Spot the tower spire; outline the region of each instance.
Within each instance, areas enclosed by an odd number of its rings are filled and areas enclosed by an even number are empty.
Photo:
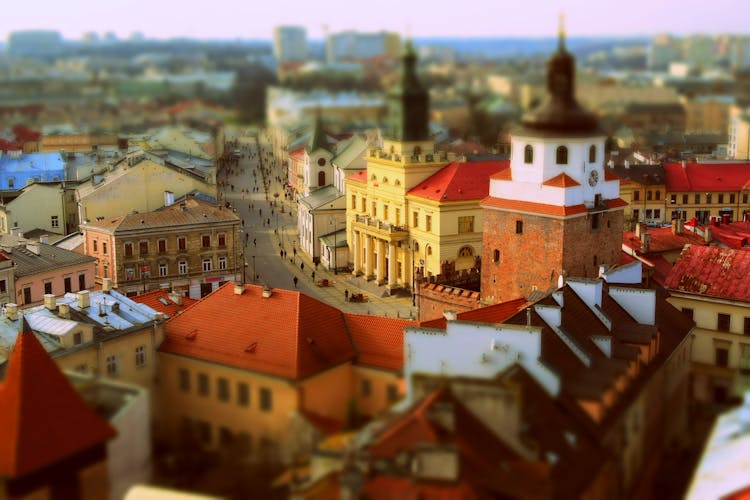
[[[565,16],[563,12],[560,12],[558,19],[558,51],[562,52],[565,51]]]

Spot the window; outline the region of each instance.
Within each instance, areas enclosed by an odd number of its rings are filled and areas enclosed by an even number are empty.
[[[181,251],[185,251],[187,247],[187,245],[186,238],[183,236],[179,237],[178,238],[178,250]]]
[[[706,204],[710,204],[712,203],[713,195],[711,193],[707,193],[706,196]]]
[[[361,201],[361,207],[360,211],[362,212],[366,212],[367,201],[366,198],[362,198]]]
[[[729,349],[721,347],[717,347],[715,350],[715,362],[716,366],[723,367],[728,367],[728,359]]]
[[[563,146],[559,146],[556,151],[556,163],[559,165],[566,165],[568,162],[568,151],[567,147]]]
[[[653,213],[655,219],[660,219],[661,217],[661,209],[654,209]]]
[[[259,393],[259,400],[260,400],[259,404],[262,411],[268,412],[272,411],[272,393],[270,389],[266,388],[260,388]]]
[[[159,263],[158,266],[158,272],[160,277],[164,277],[168,275],[168,264],[166,263]]]
[[[724,195],[725,194],[722,193],[718,194],[718,202],[719,204],[723,204],[724,202]]]
[[[203,373],[198,373],[198,393],[202,396],[208,396],[210,391],[209,388],[209,378],[207,374]]]
[[[653,192],[649,190],[649,191],[646,192],[646,198],[649,202],[650,201],[653,199]]]
[[[656,192],[655,190],[655,200],[659,201],[661,198],[661,192],[657,190]]]
[[[223,256],[222,257],[218,257],[218,269],[221,270],[226,270],[227,268],[227,257]]]
[[[743,330],[743,334],[746,335],[750,335],[750,317],[745,317],[744,319]]]
[[[180,367],[178,374],[179,383],[179,387],[180,391],[185,392],[189,392],[191,383],[190,378],[190,374],[188,370]]]
[[[750,344],[740,344],[740,356],[738,366],[740,372],[744,375],[750,375]]]
[[[8,188],[10,189],[14,189],[14,178],[9,178],[8,181]]]
[[[431,230],[431,228],[432,216],[430,215],[426,215],[425,221],[426,219],[425,230],[428,232],[432,231]]]
[[[132,257],[133,255],[133,244],[129,242],[125,243],[124,244],[124,255],[127,257]]]
[[[59,226],[59,219],[57,215],[52,215],[51,218],[51,227],[56,228],[60,227]]]
[[[102,242],[102,252],[105,256],[107,253],[107,244],[106,242]]]
[[[212,262],[210,258],[207,258],[202,260],[202,266],[203,272],[210,272],[212,269]]]
[[[183,260],[182,260],[178,262],[178,273],[182,275],[187,274],[188,272],[188,265],[187,261]]]
[[[601,214],[599,213],[595,213],[590,216],[591,229],[595,231],[600,229],[601,218]]]
[[[500,260],[500,253],[499,249],[495,249],[493,252],[493,262],[498,263]]]
[[[595,145],[591,145],[589,149],[589,156],[588,160],[590,164],[596,162],[596,147]]]
[[[201,443],[207,444],[211,444],[212,432],[212,428],[209,422],[203,421],[196,421],[196,427],[198,438]]]
[[[526,145],[524,149],[524,163],[529,164],[533,163],[534,151],[532,146],[530,145]]]
[[[326,165],[326,159],[321,157],[322,158],[318,158],[317,162],[318,166],[322,167]]]
[[[374,200],[372,203],[371,201],[371,215],[372,217],[376,217],[377,215],[377,204]]]
[[[518,219],[515,223],[515,233],[518,234],[522,234],[523,232],[523,221],[519,220]]]
[[[159,239],[157,243],[158,252],[161,253],[165,253],[167,250],[167,243],[166,239]]]
[[[730,332],[730,315],[728,314],[718,313],[717,318],[717,330],[726,332]]]
[[[426,248],[426,255],[431,256],[433,252],[432,253],[432,248],[429,244]]]
[[[135,363],[136,367],[140,368],[146,366],[146,349],[144,345],[135,347]]]
[[[367,379],[363,379],[361,382],[361,396],[364,397],[369,397],[371,394],[372,389],[371,385],[371,381]]]
[[[640,191],[634,191],[633,194],[633,201],[639,201],[640,199]]]
[[[319,173],[318,171],[318,187],[322,187],[326,185],[326,175],[324,171],[320,171]],[[324,163],[326,161],[322,159],[321,159]]]
[[[413,221],[412,225],[414,228],[418,228],[419,226],[419,216],[417,211],[413,212]]]
[[[237,385],[237,398],[239,406],[249,406],[250,402],[250,396],[249,387],[247,383],[239,382]]]
[[[98,252],[98,242],[97,240],[93,240],[92,242],[93,248],[93,252]]]
[[[140,242],[139,243],[139,253],[141,256],[149,254],[148,253],[148,241],[142,241]]]
[[[23,294],[24,304],[28,304],[31,303],[32,299],[31,291],[31,287],[24,287],[23,290]]]
[[[107,375],[112,377],[116,377],[119,373],[119,366],[118,357],[115,355],[111,355],[106,357],[106,367]]]
[[[50,281],[48,281],[44,283],[44,294],[52,294],[52,282]]]
[[[748,204],[749,198],[749,197],[748,193],[743,193],[742,196],[742,203],[744,204]]]
[[[229,383],[227,379],[220,376],[217,380],[217,389],[218,399],[221,401],[229,401]]]
[[[670,196],[670,203],[672,204],[676,204],[677,200],[677,195],[673,194],[671,195]]]
[[[632,219],[636,221],[639,221],[640,213],[639,209],[634,209],[632,215]]]
[[[729,194],[729,202],[730,204],[734,204],[736,201],[736,195],[732,193],[733,194]]]
[[[399,399],[398,390],[397,386],[393,384],[388,384],[387,389],[386,387],[387,394],[387,398],[388,402],[392,403],[398,400]]]
[[[464,246],[466,247],[463,247],[459,250],[458,255],[460,257],[470,257],[474,255],[473,249],[468,246]]]
[[[356,195],[351,195],[351,207],[352,209],[356,209]]]
[[[401,212],[400,208],[396,208],[395,211],[395,224],[398,225],[401,223],[401,215],[400,217]]]
[[[691,308],[687,308],[683,307],[682,310],[683,314],[688,317],[688,318],[693,319],[694,315],[694,310]]]
[[[688,204],[688,200],[689,198],[687,194],[683,194],[682,197],[682,204]]]
[[[78,277],[79,290],[85,290],[86,288],[86,278],[85,274],[79,274]]]
[[[67,293],[72,292],[72,282],[71,277],[64,277],[64,293]]]
[[[82,333],[80,332],[75,332],[73,336],[73,344],[76,345],[80,345],[82,342]]]
[[[458,233],[470,233],[474,232],[474,216],[464,216],[458,218]]]
[[[224,233],[219,233],[217,239],[218,237],[218,246],[221,247],[225,247],[226,245],[226,234]]]
[[[696,204],[700,204],[701,202],[701,195],[699,194],[695,194],[694,197],[694,203]]]
[[[3,280],[0,280],[0,293],[7,293],[7,283],[5,279],[1,279]]]
[[[201,238],[201,243],[203,248],[210,248],[211,244],[211,240],[210,235],[202,235]]]

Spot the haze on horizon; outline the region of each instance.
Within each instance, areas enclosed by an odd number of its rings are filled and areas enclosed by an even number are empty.
[[[65,39],[80,39],[86,32],[104,33],[113,32],[122,40],[138,32],[149,38],[164,39],[181,37],[200,39],[270,39],[276,25],[300,25],[306,28],[310,39],[322,39],[326,33],[352,29],[362,31],[388,30],[415,37],[547,37],[556,35],[559,13],[564,12],[568,36],[626,36],[668,33],[679,35],[693,34],[750,33],[746,18],[747,0],[718,0],[691,5],[678,0],[631,0],[627,2],[578,0],[524,0],[516,2],[499,2],[495,0],[471,0],[440,5],[425,1],[384,0],[368,4],[369,11],[361,9],[362,3],[339,0],[318,0],[314,3],[295,0],[250,1],[216,0],[206,4],[172,0],[69,0],[37,0],[31,8],[6,9],[0,31],[0,41],[6,41],[10,32],[33,29],[51,29],[60,31]]]

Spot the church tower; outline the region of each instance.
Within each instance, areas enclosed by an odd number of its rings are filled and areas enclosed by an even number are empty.
[[[489,196],[483,201],[483,242],[481,288],[482,302],[493,303],[529,296],[535,290],[545,291],[556,287],[561,276],[597,277],[601,266],[619,264],[622,240],[624,201],[619,198],[619,180],[604,170],[604,147],[606,136],[599,128],[596,117],[578,104],[575,98],[575,59],[566,49],[564,33],[561,26],[558,48],[547,64],[547,97],[540,106],[523,117],[521,128],[512,134],[510,168],[490,178]]]

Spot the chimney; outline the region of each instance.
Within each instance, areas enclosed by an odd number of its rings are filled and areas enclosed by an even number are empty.
[[[629,169],[630,168],[630,164],[629,160],[624,160],[624,167],[625,169]]]
[[[40,235],[39,240],[40,243],[47,244],[49,243],[49,236],[45,234],[46,235]]]
[[[673,236],[681,233],[680,229],[679,231],[679,226],[681,226],[681,222],[680,220],[675,218],[676,219],[672,219],[671,224],[671,228]]]
[[[82,290],[77,293],[78,303],[78,308],[83,309],[90,307],[90,296],[88,290]]]
[[[636,237],[640,239],[642,239],[643,235],[647,233],[647,227],[645,223],[636,223],[635,232]]]
[[[682,160],[682,168],[685,169],[686,169],[687,165],[687,160]]]
[[[240,283],[235,282],[234,287],[234,294],[237,295],[242,295],[244,291],[244,285]]]
[[[265,298],[270,298],[272,295],[272,290],[269,288],[264,288],[262,292],[262,297]]]
[[[722,214],[721,217],[723,225],[724,224],[729,224],[730,222],[730,215],[726,214]]]
[[[164,206],[170,206],[174,204],[174,193],[170,191],[164,191]]]
[[[642,235],[641,240],[641,246],[640,251],[643,253],[648,253],[650,249],[651,236],[652,235],[647,232]]]
[[[711,233],[711,228],[710,226],[706,226],[704,229],[704,239],[706,243],[710,243],[712,238]]]
[[[27,242],[25,246],[26,246],[27,251],[28,250],[36,255],[40,255],[40,246],[38,242]]]
[[[445,310],[443,313],[444,318],[448,321],[455,321],[457,318],[457,313],[454,311],[449,310]]]
[[[106,293],[109,293],[112,288],[112,283],[111,285],[112,279],[110,278],[103,278],[102,281],[102,291]]]
[[[44,305],[46,309],[52,311],[56,309],[56,298],[54,294],[44,294]]]
[[[58,316],[61,318],[66,319],[70,319],[70,305],[67,303],[60,303],[58,306]]]
[[[7,303],[5,306],[5,310],[6,316],[8,320],[14,321],[18,319],[18,308],[17,304],[13,303]]]
[[[170,300],[174,303],[178,305],[182,305],[183,303],[183,298],[182,294],[172,291],[174,292],[169,292],[168,296]]]

